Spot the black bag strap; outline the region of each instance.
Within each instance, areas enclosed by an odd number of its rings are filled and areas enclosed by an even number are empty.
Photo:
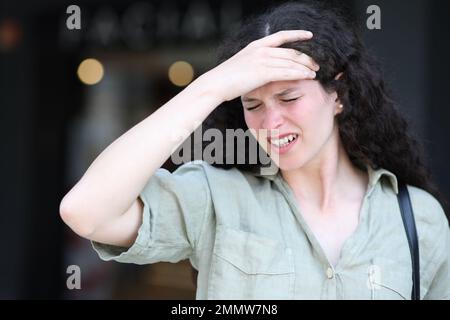
[[[399,187],[398,200],[403,221],[408,241],[411,254],[412,264],[412,277],[413,283],[411,299],[414,300],[420,300],[420,276],[419,251],[417,231],[411,203],[409,194],[406,185],[400,182]]]

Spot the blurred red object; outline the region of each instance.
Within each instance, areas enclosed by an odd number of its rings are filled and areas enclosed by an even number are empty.
[[[8,51],[12,50],[18,46],[22,38],[22,31],[21,24],[16,20],[12,18],[7,18],[0,22],[0,51]]]

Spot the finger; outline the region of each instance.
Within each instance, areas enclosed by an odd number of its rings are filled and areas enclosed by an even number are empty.
[[[271,68],[271,81],[277,81],[298,80],[312,80],[316,78],[316,73],[308,68],[304,67],[295,67],[289,66],[291,67],[277,67]]]
[[[313,34],[309,31],[301,30],[283,30],[267,36],[263,38],[254,41],[249,45],[259,47],[259,46],[278,47],[285,43],[303,40],[307,40],[312,38]]]
[[[294,49],[284,48],[268,48],[268,53],[271,57],[279,59],[283,59],[295,62],[303,65],[314,71],[319,71],[320,67],[311,57],[299,51]]]

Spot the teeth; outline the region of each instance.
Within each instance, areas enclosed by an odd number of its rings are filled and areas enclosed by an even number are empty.
[[[285,137],[281,139],[271,139],[271,143],[278,147],[282,147],[287,145],[294,140],[297,136],[297,134],[292,134],[290,135]]]

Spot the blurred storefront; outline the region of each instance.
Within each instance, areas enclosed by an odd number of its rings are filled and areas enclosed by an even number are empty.
[[[212,67],[215,60],[215,49],[218,39],[240,21],[242,9],[240,2],[209,3],[205,1],[154,3],[149,1],[129,3],[125,6],[103,5],[81,6],[85,28],[70,31],[65,25],[67,19],[61,19],[61,31],[59,35],[59,44],[62,52],[77,52],[80,59],[77,76],[82,83],[82,98],[80,109],[68,124],[66,187],[73,186],[96,157],[105,147],[129,128],[150,114],[190,83],[194,78]],[[78,264],[83,273],[84,290],[67,290],[64,298],[110,298],[195,299],[195,273],[187,260],[176,264],[165,263],[143,266],[101,262],[93,251],[89,242],[73,235],[71,231],[66,230],[65,264]],[[96,64],[82,68],[83,59],[95,59]],[[168,170],[174,170],[176,166],[169,159],[164,166]]]

